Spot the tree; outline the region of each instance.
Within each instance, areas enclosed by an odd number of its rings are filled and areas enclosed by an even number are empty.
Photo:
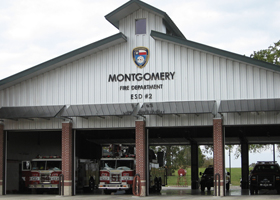
[[[213,165],[213,158],[211,157],[206,157],[204,160],[204,162],[202,166],[204,168],[206,168],[210,166],[208,165]]]
[[[270,149],[270,145],[256,144],[250,144],[249,147],[249,152],[252,153],[260,153],[268,149]],[[233,153],[234,146],[232,145],[225,145],[225,149],[228,150],[230,149],[233,154],[234,152],[235,159],[239,158],[241,155],[241,145],[237,145]],[[208,154],[213,154],[213,145],[205,145],[203,151],[203,153]],[[280,149],[280,145],[278,145],[278,150]]]
[[[263,61],[275,64],[276,65],[280,65],[280,39],[278,42],[274,43],[274,46],[269,46],[268,49],[261,50],[257,51],[253,51],[255,52],[249,56],[252,58],[254,58]]]
[[[166,159],[167,173],[170,177],[172,174],[172,172],[181,168],[185,168],[184,169],[191,166],[191,146],[189,145],[171,145],[173,146],[167,145],[169,146],[154,146],[149,148],[153,149],[155,152],[164,151],[165,153]],[[203,165],[205,157],[202,153],[201,149],[199,147],[198,152],[198,157],[199,167],[201,167]]]

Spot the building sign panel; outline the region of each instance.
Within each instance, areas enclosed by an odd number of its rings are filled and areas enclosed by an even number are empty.
[[[175,79],[175,71],[161,71],[159,72],[130,73],[109,74],[107,79],[109,83],[115,84],[119,83],[123,83],[122,85],[118,84],[118,90],[126,93],[130,93],[129,96],[130,100],[153,99],[154,93],[153,91],[158,90],[164,90],[164,83],[167,83],[167,81],[171,81]],[[149,60],[150,53],[148,48],[144,47],[135,47],[132,52],[132,58],[137,67],[141,69],[145,67]]]

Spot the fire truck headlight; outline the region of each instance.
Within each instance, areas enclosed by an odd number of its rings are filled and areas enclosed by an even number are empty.
[[[107,176],[102,176],[101,175],[100,180],[109,180],[111,178]]]
[[[122,180],[126,181],[131,180],[133,180],[133,177],[131,176],[129,177],[122,177]]]
[[[52,176],[51,179],[53,181],[59,181],[59,177],[57,176]]]
[[[33,177],[30,177],[30,181],[39,181],[40,179],[40,177],[35,177],[37,176]]]

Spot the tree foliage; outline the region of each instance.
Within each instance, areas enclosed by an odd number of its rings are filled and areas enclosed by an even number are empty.
[[[202,167],[205,168],[209,167],[209,165],[213,165],[214,164],[213,159],[212,157],[207,157],[203,159],[205,160],[204,161]]]
[[[253,51],[255,52],[249,56],[252,58],[254,58],[263,61],[275,64],[276,65],[280,65],[280,39],[278,42],[274,43],[274,46],[269,46],[268,49],[261,50],[257,51]]]
[[[172,175],[173,174],[171,173],[180,168],[184,168],[184,169],[191,166],[191,146],[189,145],[174,145],[172,146],[169,145],[165,146],[154,146],[149,148],[151,148],[156,152],[163,151],[165,152],[166,160],[166,164],[168,171],[168,175]],[[199,167],[203,166],[205,155],[203,155],[201,150],[199,147],[198,152],[198,157]]]
[[[270,149],[271,146],[270,145],[258,144],[250,144],[249,147],[249,152],[252,153],[260,153],[268,149]],[[235,157],[235,159],[239,158],[241,155],[241,145],[236,145],[236,148],[234,148],[234,145],[225,145],[225,150],[230,150],[233,154]],[[203,153],[212,155],[213,153],[213,145],[205,145],[203,149]],[[280,149],[278,145],[278,150]]]

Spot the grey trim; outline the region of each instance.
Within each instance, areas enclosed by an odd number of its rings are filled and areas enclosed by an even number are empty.
[[[103,49],[108,48],[113,45],[127,41],[127,39],[125,35],[121,33],[119,33],[114,35],[96,42],[90,44],[70,52],[62,55],[50,60],[18,73],[7,78],[1,80],[0,83],[0,89],[3,89],[5,86],[4,85],[14,81],[22,81],[21,79],[40,71],[42,74],[41,70],[48,69],[52,66],[62,65],[65,61],[70,62],[81,57],[83,57],[90,54]]]
[[[216,101],[212,100],[213,101],[191,101],[171,102],[156,102],[144,103],[138,112],[138,115],[160,115],[181,114],[201,114],[212,113],[214,116]]]
[[[164,40],[164,41],[176,43],[182,45],[188,46],[196,49],[215,54],[225,57],[226,57],[243,62],[253,65],[266,68],[275,71],[280,72],[280,67],[276,65],[262,61],[251,58],[244,55],[244,56],[230,52],[216,48],[202,44],[176,37],[154,31],[151,31],[151,37],[152,37],[157,40]]]
[[[23,107],[25,106],[17,107],[1,107],[0,110],[0,118],[3,119],[19,119],[38,118],[53,118],[62,110],[64,106],[62,105],[58,105],[56,106],[29,106]]]
[[[143,9],[147,9],[156,14],[160,15],[163,19],[163,21],[170,30],[174,35],[185,39],[185,37],[176,25],[166,13],[150,5],[138,0],[130,0],[130,1],[126,3],[110,13],[105,16],[106,19],[118,29],[119,29],[119,21],[128,15],[136,11],[141,8]]]
[[[280,111],[280,99],[245,99],[243,100],[222,100],[218,111],[220,113],[232,113],[251,112],[265,112]]]
[[[61,116],[64,117],[80,117],[109,116],[127,116],[132,115],[134,111],[137,107],[138,103],[128,103],[126,104],[98,104],[78,105],[71,105],[65,110],[64,111]]]

